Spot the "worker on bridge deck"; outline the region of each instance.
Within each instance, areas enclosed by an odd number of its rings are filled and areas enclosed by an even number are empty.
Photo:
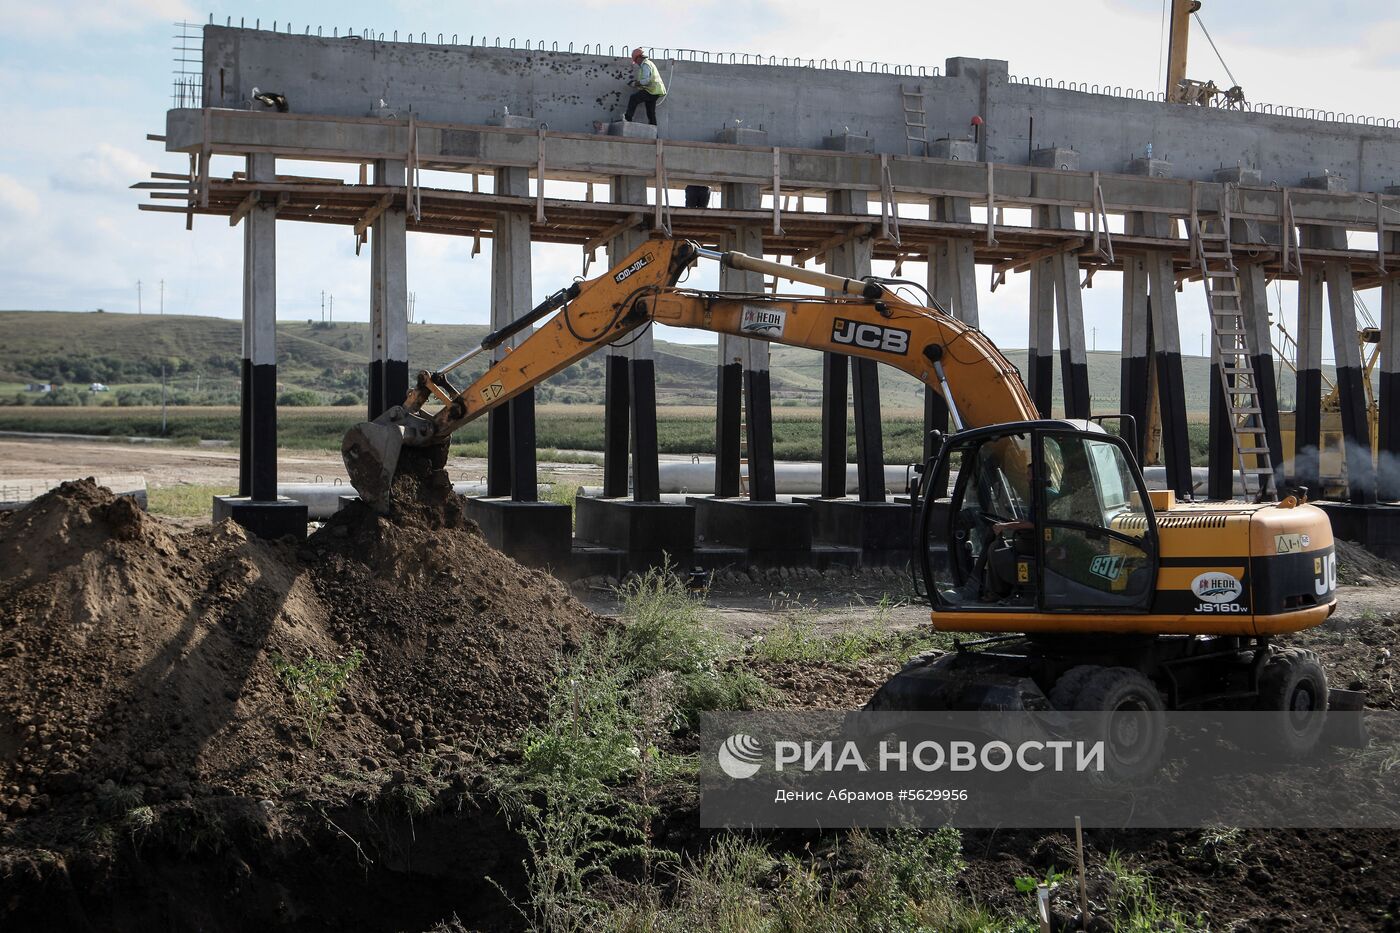
[[[639,47],[633,50],[631,59],[637,70],[630,84],[637,89],[630,97],[624,119],[631,122],[639,104],[644,105],[648,119],[653,126],[657,125],[656,114],[656,107],[666,96],[667,92],[657,67],[646,55],[643,49]]]

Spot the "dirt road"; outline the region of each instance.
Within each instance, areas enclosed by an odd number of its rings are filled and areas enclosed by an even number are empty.
[[[136,444],[113,442],[25,439],[0,437],[0,478],[37,477],[72,478],[108,474],[142,474],[151,488],[179,485],[236,487],[238,475],[238,449],[231,447],[200,447],[171,444]],[[330,451],[280,450],[278,456],[279,481],[288,483],[349,481],[338,453]],[[601,468],[586,464],[560,464],[541,462],[540,469],[582,484],[600,482]],[[484,481],[486,467],[484,458],[452,457],[447,466],[454,481],[467,482]]]

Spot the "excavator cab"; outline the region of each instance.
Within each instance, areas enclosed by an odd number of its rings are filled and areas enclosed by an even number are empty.
[[[935,610],[1005,612],[1096,612],[1120,614],[1150,610],[1160,555],[1155,520],[1141,475],[1128,445],[1093,422],[1039,420],[964,431],[948,439],[926,468],[920,534],[924,581]]]

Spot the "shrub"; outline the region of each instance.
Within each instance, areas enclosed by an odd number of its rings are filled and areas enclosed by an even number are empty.
[[[290,389],[283,392],[278,398],[277,405],[291,407],[308,407],[321,405],[321,396],[315,391],[304,389]]]
[[[319,659],[308,652],[303,662],[299,664],[290,661],[278,653],[272,656],[273,668],[290,692],[311,745],[315,749],[324,726],[325,721],[338,702],[341,691],[364,660],[364,654],[357,648],[344,657],[330,660]]]

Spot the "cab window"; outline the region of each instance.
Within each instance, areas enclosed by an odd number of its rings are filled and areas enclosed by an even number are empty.
[[[1075,433],[1047,433],[1040,438],[1043,493],[1043,597],[1045,608],[1078,609],[1145,607],[1154,588],[1155,556],[1149,550],[1147,513],[1141,507],[1142,496],[1124,450],[1113,442]]]

